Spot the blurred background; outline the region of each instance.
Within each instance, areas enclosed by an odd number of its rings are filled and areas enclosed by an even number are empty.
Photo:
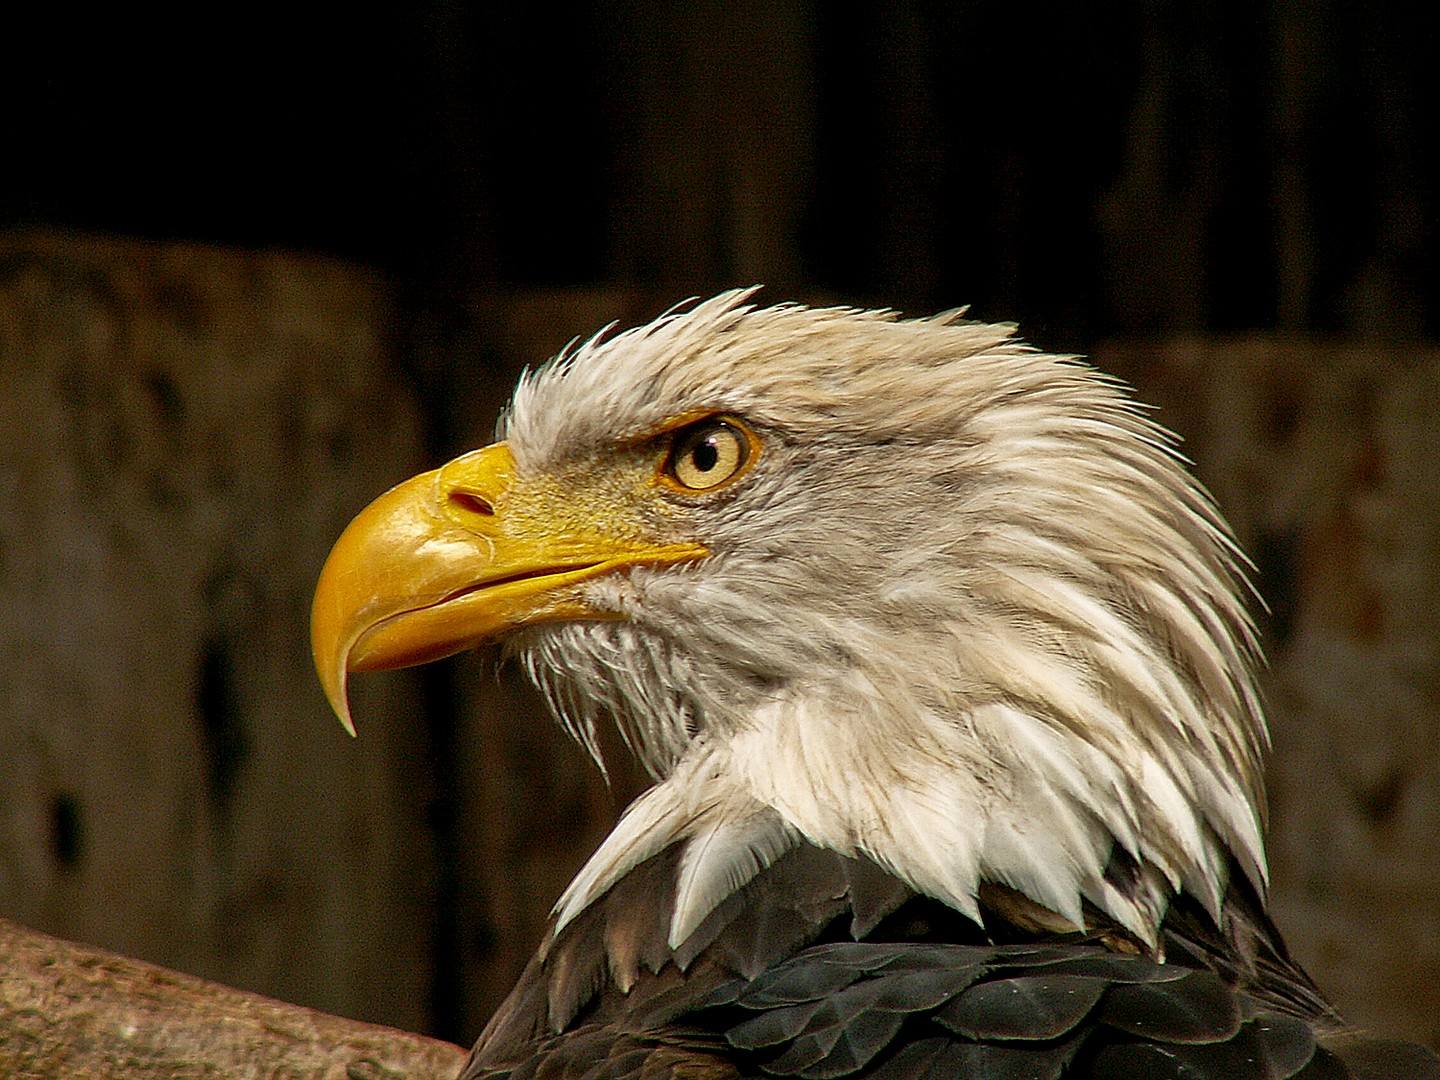
[[[552,729],[521,680],[484,654],[354,683],[360,739],[348,740],[326,707],[308,664],[308,598],[325,553],[351,515],[391,483],[486,441],[516,372],[609,323],[635,324],[690,296],[763,282],[762,299],[892,306],[916,314],[968,304],[977,318],[1015,321],[1037,346],[1086,353],[1158,405],[1254,558],[1270,661],[1272,852],[1276,917],[1302,960],[1356,1022],[1440,1044],[1440,365],[1440,95],[1435,11],[1321,0],[1056,4],[898,0],[487,5],[435,1],[325,14],[265,3],[154,13],[52,6],[0,16],[0,86],[9,105],[0,135],[0,916],[305,1005],[470,1042],[530,953],[552,900],[641,782],[621,761],[613,788]]]

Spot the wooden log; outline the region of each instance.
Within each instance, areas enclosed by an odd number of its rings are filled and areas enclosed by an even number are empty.
[[[467,1052],[458,1046],[386,1027],[349,1020],[237,990],[104,951],[76,945],[0,919],[0,1075],[15,1080],[111,1080],[175,1080],[198,1077],[282,1077],[286,1080],[448,1080],[458,1074]]]

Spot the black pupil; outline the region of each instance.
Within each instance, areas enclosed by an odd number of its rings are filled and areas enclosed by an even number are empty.
[[[716,436],[711,435],[695,444],[692,453],[692,462],[701,473],[711,471],[718,463],[719,453],[715,443]]]

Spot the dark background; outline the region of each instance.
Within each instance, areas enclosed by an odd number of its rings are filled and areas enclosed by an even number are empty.
[[[1435,10],[1317,0],[1061,4],[878,2],[634,2],[559,6],[428,3],[321,13],[301,5],[223,4],[167,12],[57,4],[0,15],[0,233],[115,237],[156,250],[233,252],[258,267],[278,251],[335,257],[376,285],[393,399],[417,402],[417,463],[431,464],[482,439],[516,367],[615,317],[630,322],[722,287],[764,283],[766,298],[890,305],[915,314],[968,304],[977,318],[1015,320],[1043,348],[1109,353],[1142,385],[1154,355],[1125,364],[1126,342],[1370,342],[1339,365],[1357,386],[1410,370],[1440,332],[1440,91]],[[416,872],[406,898],[417,915],[421,1003],[391,1010],[368,999],[351,1011],[468,1041],[529,941],[502,945],[514,919],[539,920],[569,869],[536,871],[543,884],[485,911],[464,853],[494,841],[473,831],[475,731],[494,732],[463,696],[489,674],[483,663],[430,669],[412,686],[418,747],[399,771],[414,794]],[[1301,525],[1267,522],[1246,500],[1267,469],[1243,465],[1209,477],[1257,558],[1272,653],[1285,657],[1324,551]],[[205,634],[195,664],[193,703],[214,791],[241,801],[261,750],[242,722],[225,727],[248,664]],[[1299,432],[1328,432],[1371,398],[1330,392],[1302,348],[1261,364],[1258,430],[1285,454]],[[484,808],[523,802],[549,820],[531,832],[570,852],[614,803],[529,745],[511,754],[548,783],[485,780]],[[42,816],[62,893],[93,831],[86,799],[61,792]],[[302,970],[267,979],[223,957],[201,972],[339,1010],[352,998]],[[1154,382],[1183,431],[1186,402],[1228,378],[1203,349]],[[1410,776],[1385,760],[1355,798],[1383,840]],[[162,417],[182,416],[190,389],[148,373],[137,383]],[[1419,658],[1426,725],[1440,712],[1431,653]],[[234,899],[235,911],[288,904],[275,882]],[[202,337],[207,323],[162,297],[158,311]],[[1228,416],[1194,408],[1200,449]],[[200,596],[225,626],[229,577]],[[399,478],[379,465],[354,490],[373,493]],[[1423,451],[1432,436],[1422,409],[1407,429]],[[575,790],[542,808],[555,776],[558,768]],[[1326,470],[1299,455],[1280,463],[1302,477]],[[1436,745],[1422,740],[1411,760],[1433,759]],[[1302,484],[1287,506],[1316,501]],[[317,767],[291,763],[300,785]]]
[[[431,3],[317,13],[300,5],[215,5],[183,14],[56,4],[0,30],[0,80],[8,106],[0,184],[0,225],[45,224],[232,245],[320,250],[390,270],[428,307],[472,290],[628,282],[666,294],[753,282],[923,310],[970,303],[980,317],[1017,319],[1047,345],[1067,347],[1119,332],[1269,328],[1435,336],[1440,293],[1435,247],[1440,81],[1435,77],[1436,13],[1427,7],[1315,1],[1057,4],[881,2],[789,3],[502,5]]]

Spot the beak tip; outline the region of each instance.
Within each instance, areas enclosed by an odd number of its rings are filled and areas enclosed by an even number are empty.
[[[353,738],[357,737],[357,731],[353,719],[348,700],[347,675],[346,665],[342,662],[333,675],[333,680],[325,680],[326,695],[333,710],[346,732]]]
[[[343,604],[338,602],[345,595],[338,591],[336,574],[334,570],[335,555],[333,551],[320,576],[312,608],[311,631],[312,660],[326,699],[345,730],[352,738],[357,735],[348,700],[349,654],[361,629],[353,626]]]
[[[314,655],[315,665],[326,700],[348,734],[353,738],[357,735],[348,700],[348,648],[338,649],[338,655],[328,648],[321,648],[322,637],[317,634]]]

